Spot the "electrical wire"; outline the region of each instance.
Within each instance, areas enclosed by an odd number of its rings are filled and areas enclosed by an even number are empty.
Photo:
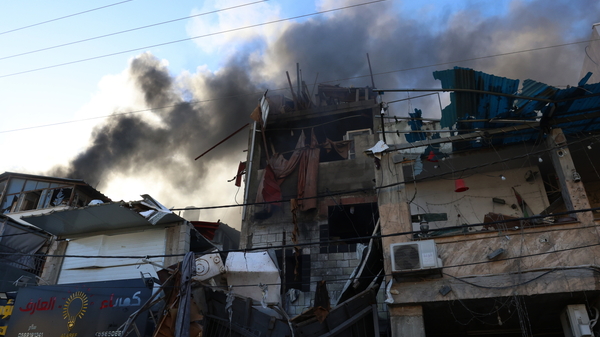
[[[117,117],[124,114],[131,114],[175,107],[184,102],[178,104],[173,105],[137,110],[129,112],[106,115],[81,119],[34,126],[7,130],[0,130],[0,134],[5,133],[21,131],[32,129],[54,126],[73,123],[81,122],[90,120]],[[260,91],[260,92],[248,94],[242,94],[226,96],[197,101],[185,102],[191,104],[196,104],[235,97],[253,96],[256,95],[261,94],[265,91]],[[397,70],[377,73],[373,75],[389,74],[390,73],[437,66],[441,64],[434,64],[432,65],[426,65],[415,68],[408,68]],[[371,75],[361,75],[347,78],[324,81],[320,83],[330,83],[347,80],[362,78],[370,76]],[[275,89],[270,89],[270,91],[278,91],[287,90],[290,88],[279,88]],[[465,62],[471,59],[467,59],[447,63],[447,64]],[[568,100],[584,99],[588,97],[580,97],[565,99]],[[576,112],[590,111],[593,109],[588,109],[584,110],[573,111]],[[303,129],[301,128],[288,128],[291,129]],[[502,56],[500,53],[494,56]],[[530,50],[524,50],[521,52],[526,52]],[[320,125],[328,124],[326,122]],[[447,130],[450,132],[454,130]]]
[[[91,12],[110,7],[122,4],[129,2],[134,0],[126,0],[124,1],[123,1],[107,5],[80,12],[56,18],[21,27],[1,32],[0,31],[0,35],[1,35],[17,31],[36,26],[56,21],[75,16]]]
[[[422,178],[407,179],[403,181],[380,186],[376,186],[371,189],[358,189],[334,192],[330,192],[312,197],[293,198],[297,200],[302,200],[324,198],[332,196],[349,195],[359,193],[368,193],[374,190],[377,191],[383,189],[420,181],[431,180],[437,178],[441,178],[445,176],[486,167],[504,162],[520,159],[525,159],[529,156],[535,156],[555,150],[553,147],[548,149],[545,149],[495,161],[455,170],[452,172],[442,173]],[[270,204],[273,202],[251,202],[249,203],[212,206],[181,208],[170,208],[171,211],[187,210],[200,209],[198,210],[209,209],[227,208],[243,206],[264,205]],[[574,140],[566,144],[567,146],[586,141],[592,138],[597,140],[598,136],[592,135],[586,138]],[[290,202],[292,198],[278,200],[277,202]],[[548,216],[541,216],[542,218]]]
[[[263,251],[266,249],[282,249],[298,247],[319,246],[326,244],[336,244],[363,241],[367,239],[378,239],[383,238],[417,234],[423,231],[406,231],[396,233],[375,235],[346,239],[321,241],[300,243],[296,243],[288,245],[276,245],[265,247],[258,247],[239,249],[221,250],[220,253],[240,252]],[[87,258],[104,258],[127,259],[147,259],[167,257],[180,257],[186,254],[138,255],[104,255],[104,256],[90,255],[45,254],[8,253],[0,252],[0,256],[5,255],[37,256],[50,257]],[[511,260],[557,253],[600,246],[600,242],[586,245],[532,254],[493,260],[487,260],[447,266],[443,268],[455,268]],[[484,224],[492,224],[530,219],[532,218],[515,218],[517,219],[503,220],[487,223]],[[592,210],[600,210],[600,206],[598,208],[578,210],[561,213],[560,214],[568,214],[591,211]],[[482,224],[474,224],[470,225],[447,228],[459,228],[484,225]],[[535,232],[538,234],[543,232]],[[581,229],[581,226],[576,229]]]
[[[189,16],[184,17],[161,22],[129,29],[111,33],[88,38],[52,46],[34,50],[11,55],[2,57],[0,57],[0,60],[3,60],[39,52],[58,48],[76,44],[117,35],[130,32],[144,29],[162,25],[179,21],[207,15],[212,14],[256,4],[268,1],[269,0],[260,0],[262,1],[257,1],[216,10],[206,12]]]
[[[333,12],[372,4],[382,2],[388,0],[376,0],[368,2],[353,5],[349,5],[332,9],[321,11],[280,19],[270,21],[241,27],[215,32],[182,39],[174,40],[156,44],[107,54],[71,61],[38,68],[0,75],[0,78],[4,78],[44,70],[50,69],[83,62],[114,56],[148,49],[163,46],[189,41],[197,39],[229,33],[238,31],[287,21],[314,16]]]

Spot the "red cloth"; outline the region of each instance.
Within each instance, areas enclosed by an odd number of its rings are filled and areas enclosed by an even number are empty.
[[[311,140],[310,147],[302,152],[300,163],[298,178],[298,204],[301,210],[305,211],[317,207],[317,202],[316,198],[317,194],[317,189],[318,171],[320,151],[316,137],[313,129],[311,132]]]
[[[316,208],[317,185],[320,150],[319,145],[313,130],[312,129],[310,146],[305,146],[306,137],[302,131],[292,155],[288,161],[281,155],[274,155],[265,168],[263,177],[259,185],[256,202],[271,202],[279,206],[276,202],[281,200],[280,183],[299,166],[298,181],[298,198],[312,198],[297,201],[301,210],[307,210],[312,208]]]
[[[240,161],[235,181],[235,186],[239,187],[241,186],[241,182],[242,176],[246,168],[246,162],[242,162]]]
[[[261,193],[264,201],[272,203],[277,206],[281,206],[279,202],[277,202],[281,200],[281,192],[279,184],[276,179],[275,174],[273,170],[270,165],[266,166],[264,175],[263,188]]]

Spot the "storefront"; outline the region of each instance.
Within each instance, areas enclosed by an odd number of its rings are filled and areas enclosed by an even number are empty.
[[[125,280],[30,287],[21,288],[16,298],[8,326],[6,337],[90,337],[94,336],[101,337],[120,336],[118,329],[128,318],[132,313],[141,308],[151,295],[152,289],[146,285],[142,279]],[[138,331],[143,337],[147,319],[147,312],[137,318],[135,322]]]

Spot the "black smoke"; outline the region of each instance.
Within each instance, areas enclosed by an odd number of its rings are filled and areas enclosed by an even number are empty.
[[[242,152],[248,132],[244,132],[219,146],[217,151],[211,152],[200,160],[194,161],[197,156],[248,122],[250,113],[256,105],[260,90],[248,77],[243,64],[231,64],[218,76],[211,76],[204,78],[206,84],[200,96],[186,102],[174,79],[155,57],[149,54],[142,54],[131,62],[129,71],[131,78],[142,93],[147,106],[153,108],[149,112],[116,115],[94,129],[89,146],[65,167],[56,167],[51,175],[83,179],[102,188],[112,174],[123,174],[134,177],[150,174],[171,186],[173,194],[184,195],[196,192],[207,183],[204,179],[211,168],[211,161],[224,159],[229,154]],[[233,176],[237,167],[232,167],[230,172]],[[205,98],[217,99],[207,103]]]
[[[201,91],[190,88],[182,90],[181,85],[158,60],[149,54],[142,54],[130,63],[130,75],[143,95],[147,106],[155,108],[151,112],[116,116],[94,130],[88,148],[63,167],[55,168],[51,174],[83,179],[102,188],[113,173],[133,175],[150,172],[173,188],[173,193],[187,195],[210,183],[206,177],[216,161],[225,160],[246,147],[247,131],[225,143],[198,162],[193,159],[250,120],[248,116],[264,89],[288,88],[285,72],[289,70],[295,85],[296,63],[300,63],[303,79],[311,89],[318,74],[318,82],[348,86],[371,86],[366,53],[370,55],[376,88],[433,88],[441,85],[433,79],[432,72],[458,66],[467,67],[505,77],[523,79],[530,78],[553,85],[577,84],[586,43],[520,53],[513,52],[589,39],[591,25],[599,20],[600,2],[589,0],[574,2],[565,1],[512,1],[508,10],[493,16],[487,13],[484,2],[474,2],[462,13],[448,12],[437,18],[400,12],[393,2],[377,3],[313,18],[299,23],[291,23],[273,44],[240,42],[239,53],[226,61],[218,72],[191,74],[189,78],[200,79],[203,84]],[[415,100],[412,105],[423,109],[425,117],[434,116],[440,109],[433,104]],[[407,96],[400,95],[386,95],[386,101]],[[231,167],[232,177],[236,167]]]

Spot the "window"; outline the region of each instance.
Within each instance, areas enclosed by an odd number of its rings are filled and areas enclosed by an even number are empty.
[[[320,227],[320,237],[322,242],[328,242],[321,247],[320,253],[352,252],[356,251],[356,243],[368,244],[369,238],[372,234],[379,217],[377,203],[365,203],[361,204],[336,205],[328,207],[328,224]],[[355,238],[365,237],[363,239],[355,240]]]
[[[60,183],[53,183],[35,180],[15,179],[10,179],[6,186],[6,181],[0,182],[0,187],[7,186],[4,198],[0,206],[0,213],[10,213],[51,207],[68,204],[72,193],[73,188]]]

